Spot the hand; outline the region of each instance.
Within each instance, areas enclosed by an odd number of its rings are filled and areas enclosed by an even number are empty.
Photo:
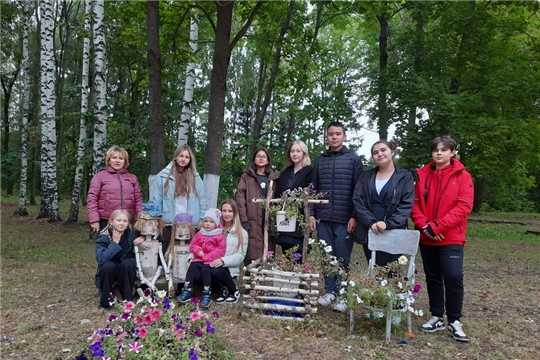
[[[203,221],[199,221],[197,229],[199,230],[202,229],[203,225]]]
[[[143,241],[144,243],[145,239],[143,236],[140,236],[136,238],[133,243],[134,245],[135,246],[139,246]]]
[[[100,227],[99,222],[94,222],[90,224],[91,227],[93,231],[99,231],[100,229]]]
[[[356,225],[356,218],[350,218],[347,225],[347,232],[349,233],[353,233],[355,229]]]
[[[123,234],[123,231],[121,232],[117,230],[113,229],[112,233],[113,235],[113,241],[118,244],[119,243],[121,238]]]
[[[383,221],[378,221],[371,226],[372,231],[376,234],[383,234],[386,229],[386,223]]]
[[[316,231],[317,225],[316,227],[317,223],[316,220],[314,216],[310,216],[309,221],[310,219],[310,230],[312,231]]]
[[[215,268],[224,266],[224,263],[222,259],[221,258],[217,258],[219,259],[214,260],[210,263],[210,267],[211,267]]]
[[[199,258],[203,258],[204,256],[204,252],[201,250],[200,250],[197,255],[198,255]]]

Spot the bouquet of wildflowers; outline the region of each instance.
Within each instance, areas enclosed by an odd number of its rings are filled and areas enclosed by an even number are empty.
[[[386,266],[375,266],[373,270],[367,275],[355,275],[351,274],[348,281],[343,281],[339,296],[342,299],[346,300],[348,309],[356,309],[362,306],[372,307],[380,310],[385,309],[389,309],[393,312],[410,312],[423,317],[423,310],[414,309],[413,305],[415,301],[414,295],[420,291],[422,287],[421,284],[415,284],[415,276],[418,272],[415,268],[414,275],[410,278],[406,277],[408,270],[408,258],[402,255],[398,260],[387,264]],[[374,313],[378,317],[383,316],[379,310]]]
[[[308,241],[309,246],[307,259],[303,260],[301,250],[298,245],[288,250],[284,254],[274,255],[273,251],[268,251],[265,255],[267,259],[266,267],[270,269],[284,271],[302,273],[321,273],[325,275],[333,275],[342,274],[343,270],[341,264],[336,257],[331,255],[332,249],[324,240],[316,240],[311,237]]]
[[[92,344],[75,359],[80,360],[98,359],[102,360],[123,359],[185,359],[194,360],[199,358],[203,359],[212,357],[212,351],[207,340],[215,331],[208,314],[198,310],[198,299],[194,298],[191,310],[184,313],[175,310],[175,306],[166,295],[166,291],[159,291],[156,296],[148,288],[136,304],[132,301],[121,303],[111,297],[110,302],[118,309],[119,315],[109,314],[107,327],[96,329],[88,339]],[[215,311],[212,316],[218,318],[219,314]]]

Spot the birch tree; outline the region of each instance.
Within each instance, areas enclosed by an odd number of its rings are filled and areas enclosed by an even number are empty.
[[[187,66],[186,71],[185,88],[181,118],[178,131],[178,145],[187,144],[189,128],[191,121],[193,98],[195,79],[195,69],[196,65],[194,61],[190,61]],[[190,29],[190,39],[189,46],[194,56],[197,52],[198,48],[198,41],[199,27],[198,18],[194,16],[191,20]]]
[[[105,168],[105,157],[107,149],[107,122],[106,75],[106,50],[104,20],[104,0],[95,0],[92,12],[93,17],[94,53],[95,61],[94,70],[94,134],[93,155],[94,159],[93,172],[94,174]]]
[[[55,102],[56,98],[55,87],[54,44],[54,24],[53,7],[54,5],[52,0],[45,0],[40,3],[41,13],[41,49],[40,53],[41,69],[41,110],[40,121],[42,129],[41,142],[41,206],[38,218],[48,217],[50,223],[60,221],[58,201],[56,167],[56,143]]]
[[[23,2],[23,17],[22,56],[23,86],[22,111],[21,138],[21,168],[19,194],[19,204],[17,209],[14,214],[20,216],[28,216],[28,213],[26,209],[27,189],[27,172],[28,168],[27,163],[28,150],[27,143],[27,129],[29,114],[30,82],[29,52],[28,49],[29,47],[28,34],[31,17],[31,11],[28,2]]]
[[[79,131],[79,138],[77,152],[77,162],[71,198],[70,212],[66,224],[78,222],[80,189],[83,177],[84,166],[83,161],[86,151],[86,143],[88,136],[86,120],[87,116],[89,99],[89,83],[88,79],[89,75],[90,51],[90,40],[89,36],[91,28],[91,0],[85,0],[85,12],[84,31],[82,61],[81,92],[81,111]]]

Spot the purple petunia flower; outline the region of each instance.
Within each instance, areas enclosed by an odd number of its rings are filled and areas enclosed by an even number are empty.
[[[149,297],[152,293],[151,289],[149,288],[148,288],[144,290],[144,295],[145,297]]]
[[[101,342],[96,342],[89,347],[89,349],[93,351],[92,357],[99,357],[104,355],[104,351],[102,347],[100,346],[102,345]]]
[[[190,360],[198,360],[198,357],[197,356],[194,348],[191,348],[188,355]]]
[[[88,360],[84,353],[81,353],[78,357],[77,355],[75,359],[78,360]]]
[[[105,336],[111,336],[113,334],[113,330],[109,328],[105,329],[105,333],[104,331]]]
[[[198,337],[202,337],[203,334],[202,333],[200,330],[197,330],[193,331],[193,334]]]
[[[298,261],[299,260],[301,259],[302,255],[303,254],[301,254],[297,252],[293,254],[293,258]]]
[[[215,333],[215,329],[212,325],[210,321],[207,321],[207,329],[207,333],[213,334]]]
[[[163,308],[168,310],[169,308],[170,310],[170,302],[169,298],[165,298],[164,302],[163,303]]]
[[[192,297],[190,300],[191,303],[193,304],[197,304],[199,303],[199,299],[196,297]]]
[[[421,284],[415,284],[413,288],[410,290],[414,293],[418,293],[421,290],[422,286]]]
[[[125,321],[130,319],[131,317],[131,313],[123,313],[121,317],[123,321],[124,320]]]
[[[118,317],[115,315],[111,314],[110,316],[109,314],[108,322],[112,322],[116,320],[117,320]]]
[[[220,316],[218,312],[216,311],[215,310],[212,314],[214,317],[219,318],[220,318]]]

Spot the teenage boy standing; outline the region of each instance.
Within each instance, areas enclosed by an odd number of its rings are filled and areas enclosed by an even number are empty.
[[[344,268],[348,271],[353,245],[353,239],[351,235],[354,231],[356,224],[352,199],[356,183],[362,171],[363,167],[360,157],[349,151],[343,144],[346,138],[344,125],[340,122],[331,122],[327,128],[327,140],[330,148],[317,158],[314,165],[312,180],[315,190],[328,193],[324,198],[329,200],[329,204],[319,204],[311,207],[310,216],[310,226],[312,231],[317,230],[318,239],[323,240],[332,247],[332,255],[336,257]],[[340,275],[325,276],[325,288],[326,294],[317,299],[322,306],[328,306],[336,300],[336,296],[341,279]],[[333,307],[335,311],[342,312],[346,310],[345,302],[336,302]]]

